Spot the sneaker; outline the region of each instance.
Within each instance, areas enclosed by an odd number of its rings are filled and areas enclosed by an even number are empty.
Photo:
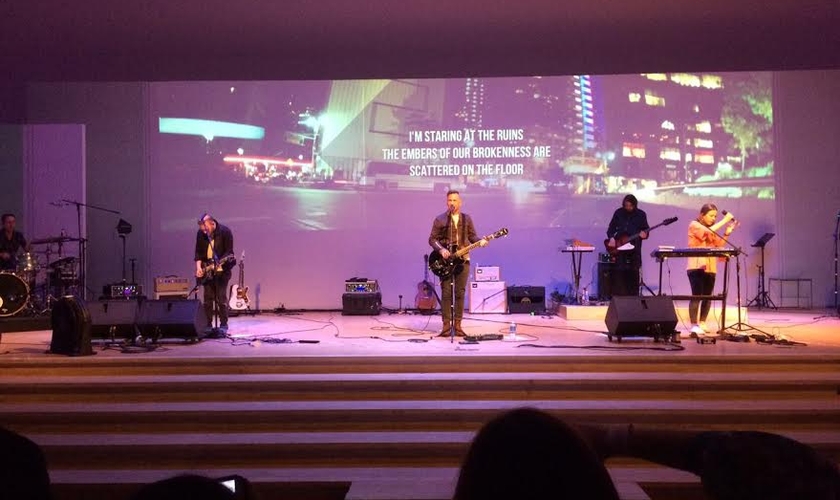
[[[695,338],[698,336],[704,335],[707,333],[698,325],[696,324],[691,326],[690,332],[690,336],[691,338]]]

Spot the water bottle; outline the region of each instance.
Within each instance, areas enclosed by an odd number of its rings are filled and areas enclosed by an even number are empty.
[[[517,326],[515,322],[511,322],[509,326],[509,340],[516,340],[516,332]]]
[[[582,297],[582,304],[584,305],[588,305],[589,303],[589,295],[588,288],[584,286]]]

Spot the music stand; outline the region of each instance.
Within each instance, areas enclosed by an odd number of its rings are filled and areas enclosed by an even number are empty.
[[[773,302],[765,288],[765,255],[764,250],[766,245],[775,235],[775,233],[766,233],[750,246],[760,248],[761,254],[761,263],[758,267],[758,290],[756,296],[751,299],[746,305],[747,308],[755,304],[760,310],[766,307],[776,309],[778,308]]]

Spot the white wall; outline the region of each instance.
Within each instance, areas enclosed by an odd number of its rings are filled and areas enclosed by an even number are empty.
[[[776,155],[779,239],[775,250],[779,253],[778,266],[767,277],[812,278],[816,305],[834,305],[834,251],[833,236],[840,206],[840,91],[840,71],[826,71],[781,72],[777,76],[774,108],[777,131]]]

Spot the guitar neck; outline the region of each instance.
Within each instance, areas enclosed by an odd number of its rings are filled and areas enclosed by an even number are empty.
[[[480,241],[478,241],[456,251],[453,255],[458,258],[462,257],[467,253],[476,248],[480,245]]]

